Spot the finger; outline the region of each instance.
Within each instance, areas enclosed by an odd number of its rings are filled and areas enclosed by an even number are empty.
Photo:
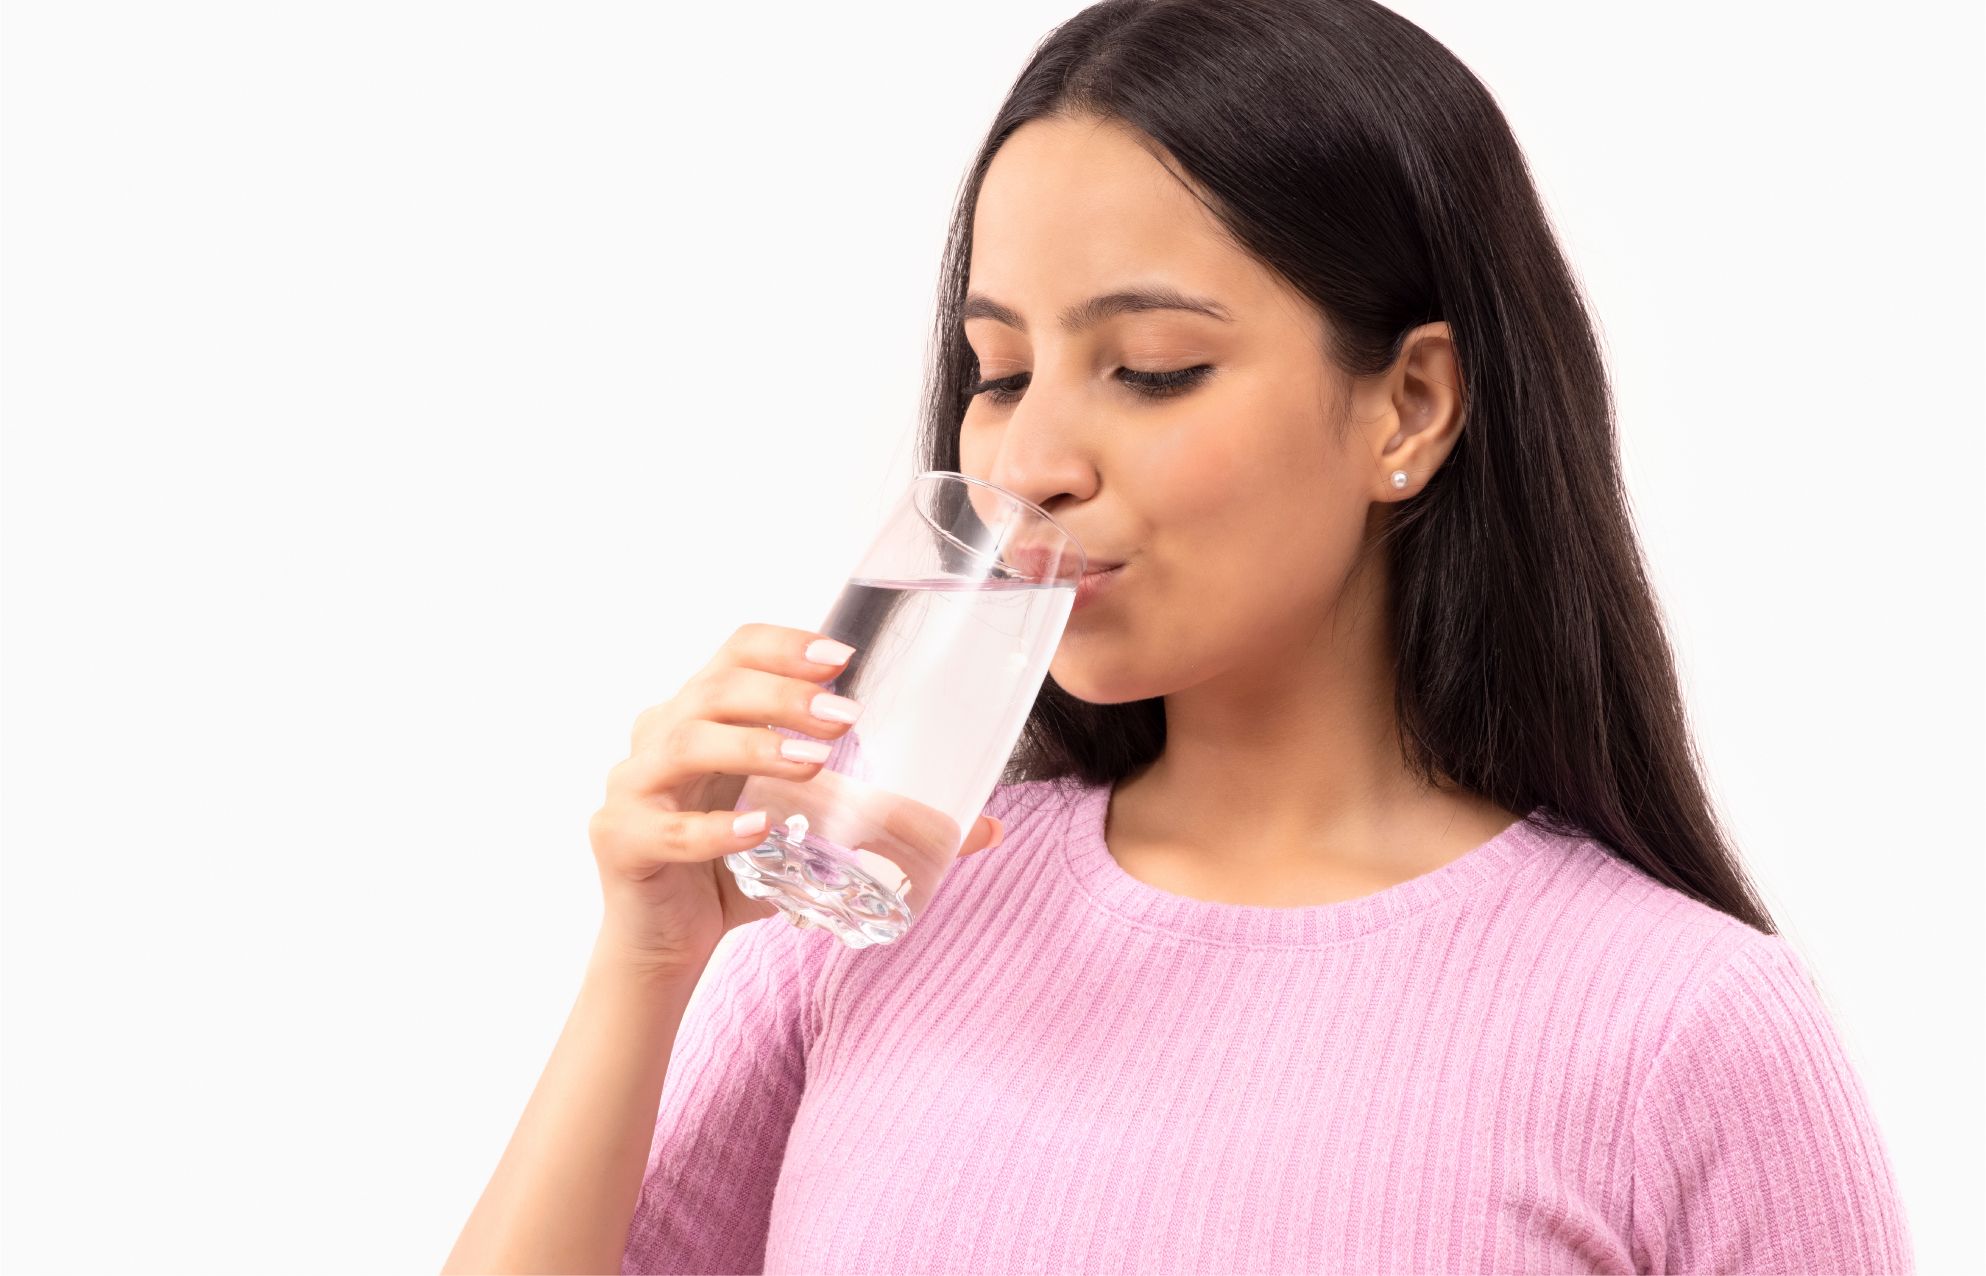
[[[755,670],[787,680],[807,684],[802,690],[790,690],[784,698],[811,697],[839,675],[855,649],[812,631],[775,625],[754,623],[742,625],[722,644],[710,660],[670,699],[645,707],[636,717],[630,735],[630,752],[639,752],[669,732],[678,718],[695,713],[711,699],[713,684],[725,683],[737,670]],[[726,720],[768,722],[770,717],[754,714]]]
[[[793,756],[784,751],[810,741],[797,741],[770,728],[732,725],[694,716],[676,721],[663,738],[649,743],[609,770],[610,792],[618,788],[639,796],[666,794],[692,778],[709,775],[758,776],[788,780],[805,780],[824,774],[825,760]]]
[[[959,858],[998,846],[1004,839],[1004,823],[995,817],[982,815],[976,820],[973,828],[959,854]]]
[[[688,715],[726,723],[765,726],[776,725],[825,739],[840,737],[861,715],[863,707],[858,701],[823,690],[820,684],[803,679],[744,667],[732,667],[717,672],[684,695],[683,709]]]
[[[729,853],[751,849],[764,839],[768,813],[761,809],[750,812],[668,812],[625,804],[596,811],[589,824],[589,836],[604,865],[632,879],[643,880],[667,864],[712,860]]]
[[[761,623],[747,623],[739,627],[724,643],[712,665],[738,665],[817,682],[825,681],[834,676],[852,656],[852,648],[815,631]]]

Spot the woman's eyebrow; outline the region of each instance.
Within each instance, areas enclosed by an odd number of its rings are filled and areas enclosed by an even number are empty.
[[[1067,308],[1059,318],[1064,331],[1075,333],[1118,314],[1160,310],[1177,310],[1195,313],[1223,321],[1232,320],[1226,309],[1212,300],[1188,295],[1163,284],[1123,289],[1100,295]],[[966,296],[960,319],[989,318],[1026,333],[1026,322],[1012,309],[974,291]]]

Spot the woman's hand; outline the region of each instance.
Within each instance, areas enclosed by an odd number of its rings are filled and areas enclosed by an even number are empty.
[[[767,624],[742,624],[711,659],[673,698],[643,710],[634,721],[630,754],[609,771],[604,804],[590,817],[588,830],[605,897],[601,938],[643,969],[700,973],[722,936],[737,925],[774,915],[775,906],[742,894],[722,856],[756,846],[766,834],[763,811],[757,826],[734,832],[732,808],[750,774],[803,782],[820,773],[822,763],[789,760],[779,750],[789,738],[769,728],[775,725],[831,741],[852,725],[814,716],[811,704],[852,653],[813,632]],[[961,857],[997,844],[1002,832],[998,820],[981,815],[960,851]]]

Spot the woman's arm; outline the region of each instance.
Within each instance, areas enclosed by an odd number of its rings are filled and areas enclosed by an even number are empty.
[[[618,1272],[640,1189],[670,1054],[701,971],[649,968],[625,957],[603,936],[593,950],[582,987],[553,1052],[492,1177],[448,1257],[442,1273]]]
[[[1781,936],[1754,935],[1702,986],[1660,1051],[1634,1117],[1631,1250],[1640,1273],[1752,1272],[1907,1273],[1914,1271],[1913,1243],[1885,1144],[1845,1045],[1802,961]]]

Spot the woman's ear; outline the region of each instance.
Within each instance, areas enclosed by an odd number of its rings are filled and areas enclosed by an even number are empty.
[[[1372,444],[1377,461],[1370,479],[1377,500],[1391,501],[1420,491],[1451,452],[1463,427],[1463,390],[1459,357],[1449,325],[1443,320],[1414,327],[1403,339],[1402,350],[1391,369],[1362,387],[1361,419],[1370,422]],[[1391,477],[1394,471],[1404,471],[1408,480],[1396,484]]]

